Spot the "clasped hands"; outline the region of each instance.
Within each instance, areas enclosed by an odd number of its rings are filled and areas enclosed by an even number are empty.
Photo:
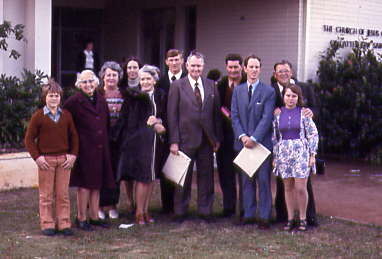
[[[71,154],[66,154],[66,159],[61,165],[64,169],[69,170],[72,168],[73,168],[76,158],[76,156]],[[49,163],[46,160],[44,156],[39,156],[35,161],[38,167],[43,170],[48,170],[50,167]]]
[[[166,129],[165,128],[162,124],[162,123],[161,119],[154,117],[156,116],[151,115],[148,119],[147,121],[147,125],[150,127],[153,127],[156,133],[161,134],[165,133]]]

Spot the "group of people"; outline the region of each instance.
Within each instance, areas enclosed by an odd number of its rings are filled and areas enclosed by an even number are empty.
[[[49,236],[57,234],[72,235],[70,216],[69,186],[77,187],[77,206],[76,225],[80,230],[91,231],[97,226],[106,228],[110,226],[105,218],[115,219],[119,217],[117,206],[119,199],[121,182],[126,188],[129,212],[134,212],[136,224],[142,225],[156,222],[148,211],[155,180],[160,179],[162,213],[172,214],[175,221],[180,223],[187,219],[187,213],[191,197],[191,188],[194,164],[196,164],[197,190],[197,211],[200,217],[208,223],[213,222],[212,209],[214,198],[214,152],[217,160],[219,180],[223,195],[223,217],[235,216],[238,206],[242,224],[258,224],[259,228],[266,229],[270,227],[272,204],[270,181],[272,167],[278,179],[276,202],[276,217],[279,222],[286,222],[285,230],[291,230],[296,227],[302,231],[317,224],[310,175],[315,172],[315,158],[318,142],[317,129],[312,119],[315,111],[314,95],[309,87],[301,89],[292,78],[292,65],[285,60],[275,64],[274,84],[269,86],[260,81],[261,59],[253,54],[243,59],[239,54],[230,54],[225,58],[227,75],[217,82],[202,77],[206,57],[195,50],[187,57],[185,71],[183,53],[176,49],[169,49],[166,54],[165,62],[169,70],[161,76],[158,68],[152,65],[142,65],[136,57],[129,58],[124,67],[113,61],[104,62],[97,76],[92,66],[91,54],[84,53],[88,67],[79,73],[75,85],[80,91],[68,98],[61,108],[62,88],[51,78],[42,90],[42,100],[44,107],[33,114],[26,133],[25,142],[27,148],[38,167],[40,224],[43,234]],[[243,147],[252,148],[260,143],[273,152],[252,178],[234,166],[233,160]],[[162,169],[169,152],[177,156],[180,150],[192,159],[183,186],[176,185],[164,177]],[[256,195],[258,187],[259,201]],[[295,220],[297,210],[299,218]]]

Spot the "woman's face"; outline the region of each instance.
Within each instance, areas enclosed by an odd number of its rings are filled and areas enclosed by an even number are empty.
[[[118,72],[109,68],[108,67],[105,71],[105,74],[103,79],[104,85],[105,86],[111,88],[115,88],[118,84],[119,79],[119,75]]]
[[[86,94],[90,96],[92,96],[96,87],[96,83],[94,79],[94,77],[92,73],[84,73],[80,75],[79,88]]]
[[[141,74],[140,72],[140,80],[141,90],[145,92],[149,92],[153,90],[154,90],[154,86],[156,81],[154,79],[150,74],[146,72],[142,72]]]
[[[127,63],[127,73],[128,79],[132,80],[137,78],[138,76],[139,67],[138,62],[132,60]]]
[[[286,107],[288,108],[292,108],[296,107],[298,100],[298,95],[291,90],[292,89],[287,88],[285,93],[284,96],[284,102]]]
[[[47,107],[51,110],[54,110],[58,108],[60,104],[61,97],[59,93],[53,92],[48,92],[48,94],[46,96],[46,103]]]

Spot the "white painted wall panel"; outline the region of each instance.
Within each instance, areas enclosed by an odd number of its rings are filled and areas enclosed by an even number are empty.
[[[316,72],[321,52],[328,48],[330,40],[334,40],[341,35],[334,33],[323,32],[323,25],[332,25],[333,27],[340,26],[379,30],[380,34],[382,30],[382,17],[380,14],[382,11],[382,1],[378,0],[338,0],[334,1],[330,0],[308,0],[308,5],[310,16],[307,21],[308,25],[307,29],[309,35],[307,40],[306,53],[307,57],[305,66],[306,66],[306,79],[316,79]],[[358,40],[359,35],[344,35],[345,40],[353,41],[354,40]],[[371,39],[375,42],[382,42],[382,36],[377,37],[369,37],[369,41]],[[340,54],[345,55],[351,50],[349,48]],[[377,52],[381,52],[380,48]]]
[[[213,68],[217,68],[225,74],[225,68],[224,59],[227,53],[239,53],[244,57],[252,53],[258,55],[262,60],[262,80],[268,84],[273,71],[273,64],[282,59],[287,59],[297,66],[298,48],[298,38],[299,0],[285,0],[265,1],[255,0],[251,1],[247,0],[232,2],[234,1],[223,0],[218,2],[212,1],[198,1],[197,14],[197,49],[207,56],[207,63],[206,70]]]

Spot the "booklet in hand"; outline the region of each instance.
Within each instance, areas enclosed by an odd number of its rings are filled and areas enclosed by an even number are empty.
[[[162,170],[166,178],[183,187],[184,183],[187,173],[191,160],[187,155],[180,151],[178,151],[179,155],[175,155],[171,153],[170,153]]]
[[[254,148],[251,149],[244,147],[243,148],[238,155],[234,160],[234,163],[239,167],[246,173],[251,177],[253,177],[253,176],[266,159],[271,153],[268,149],[261,144],[257,143]]]

